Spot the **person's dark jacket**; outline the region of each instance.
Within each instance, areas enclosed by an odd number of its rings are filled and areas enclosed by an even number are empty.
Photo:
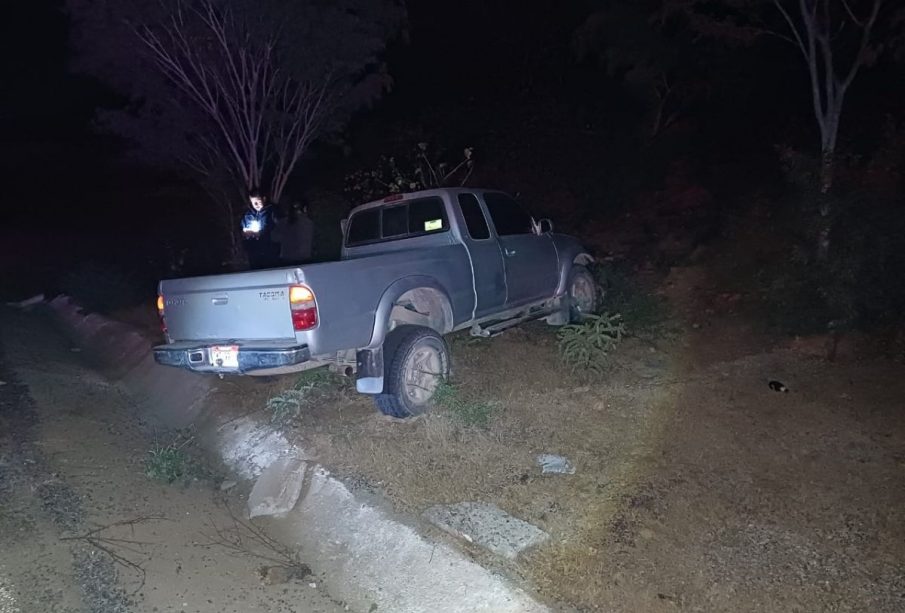
[[[259,211],[251,209],[246,213],[242,220],[243,241],[251,268],[261,268],[276,265],[277,253],[278,246],[273,243],[272,235],[275,224],[272,207],[266,206]]]

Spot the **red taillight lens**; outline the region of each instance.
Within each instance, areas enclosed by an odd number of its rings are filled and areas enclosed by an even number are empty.
[[[294,330],[299,331],[309,330],[317,326],[317,312],[316,308],[306,308],[308,309],[294,310],[292,312],[292,320]]]
[[[289,295],[293,327],[295,331],[302,331],[309,330],[317,326],[318,320],[317,308],[314,294],[312,290],[303,284],[289,287]]]

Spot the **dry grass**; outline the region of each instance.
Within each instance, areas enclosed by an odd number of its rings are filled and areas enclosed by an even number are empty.
[[[905,465],[901,378],[873,366],[836,368],[807,362],[800,355],[767,353],[763,336],[742,336],[732,319],[653,349],[637,339],[626,340],[614,357],[614,368],[595,383],[578,382],[559,366],[554,331],[540,325],[520,327],[490,341],[453,336],[454,379],[471,397],[500,405],[485,428],[467,426],[444,410],[406,421],[381,417],[367,398],[342,391],[303,414],[295,433],[311,453],[352,486],[373,488],[386,494],[398,509],[417,514],[433,504],[477,500],[491,502],[550,533],[549,543],[504,569],[527,579],[547,599],[585,611],[764,610],[859,610],[858,603],[871,603],[871,611],[901,611],[901,577],[884,561],[905,559],[902,488],[888,488]],[[543,476],[534,461],[537,453],[565,454],[577,469],[574,475]],[[764,384],[767,373],[793,384],[793,393],[776,395]],[[255,402],[247,385],[234,395],[235,401]],[[280,386],[261,385],[260,404]],[[820,587],[825,574],[835,581],[831,592]],[[695,295],[695,283],[673,287]],[[703,311],[689,301],[690,313]]]
[[[454,410],[442,409],[408,421],[380,416],[369,399],[342,388],[302,413],[293,431],[310,453],[353,487],[364,486],[382,491],[400,511],[417,515],[431,505],[475,500],[491,502],[552,534],[551,545],[532,553],[517,571],[528,576],[545,594],[556,600],[588,603],[601,588],[594,577],[606,562],[601,544],[621,502],[635,480],[634,470],[645,455],[648,439],[656,439],[653,415],[663,403],[662,393],[627,368],[615,368],[594,384],[575,378],[560,366],[554,329],[538,324],[518,328],[492,340],[477,340],[464,335],[453,336],[454,380],[468,401],[489,402],[496,407],[485,427],[466,424]],[[232,398],[261,405],[292,380],[271,384],[237,383]],[[534,457],[540,453],[565,454],[578,469],[575,475],[542,476]],[[629,341],[619,351],[615,360],[633,364],[638,354],[647,359],[648,348]]]

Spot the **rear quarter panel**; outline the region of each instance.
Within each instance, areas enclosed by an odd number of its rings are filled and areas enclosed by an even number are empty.
[[[414,276],[427,277],[435,280],[450,302],[456,324],[470,315],[474,299],[471,280],[471,270],[465,247],[448,237],[429,236],[399,242],[398,248],[391,251],[301,268],[302,280],[315,292],[319,316],[319,326],[307,334],[307,341],[313,355],[327,355],[341,350],[362,348],[369,345],[376,325],[385,324],[375,320],[382,299],[395,300],[399,296],[386,296],[386,290],[401,279]]]

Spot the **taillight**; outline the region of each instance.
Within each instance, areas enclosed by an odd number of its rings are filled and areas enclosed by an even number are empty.
[[[163,332],[166,333],[167,331],[164,315],[165,300],[163,295],[158,295],[156,304],[158,312],[160,324]]]
[[[318,321],[317,308],[314,294],[311,289],[303,285],[295,285],[289,287],[289,297],[293,327],[297,331],[302,331],[309,330],[317,326]]]

